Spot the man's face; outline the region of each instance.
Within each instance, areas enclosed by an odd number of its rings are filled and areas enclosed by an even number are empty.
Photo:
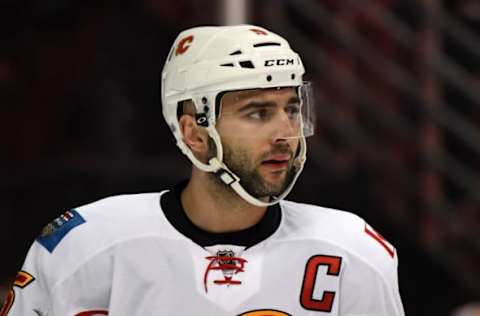
[[[300,112],[300,103],[295,88],[283,88],[279,89],[260,89],[230,92],[225,94],[222,99],[222,106],[217,124],[217,129],[221,137],[224,153],[224,162],[236,175],[240,177],[242,186],[251,194],[256,197],[277,196],[283,192],[285,188],[291,181],[294,175],[293,163],[301,135]],[[214,150],[214,144],[210,149]]]

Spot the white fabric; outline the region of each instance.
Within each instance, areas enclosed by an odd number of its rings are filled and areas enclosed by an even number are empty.
[[[35,281],[24,288],[14,287],[15,300],[8,316],[73,316],[85,311],[108,311],[110,316],[194,315],[199,316],[245,315],[248,311],[273,310],[290,315],[397,316],[404,315],[397,282],[397,253],[392,258],[381,243],[365,232],[366,222],[352,213],[286,201],[280,202],[283,220],[275,233],[255,246],[246,249],[232,245],[218,245],[204,249],[177,231],[166,219],[160,207],[160,192],[112,197],[76,209],[87,222],[72,229],[51,253],[36,241],[32,246],[22,269],[35,277]],[[318,265],[312,299],[321,300],[325,291],[335,292],[331,312],[314,311],[303,308],[300,300],[307,260],[320,256],[342,257],[338,276],[327,274],[327,265]],[[225,279],[221,270],[210,270],[207,280],[208,293],[205,289],[205,271],[210,261],[205,258],[223,248],[246,260],[244,271],[233,274],[233,279],[241,281],[241,285],[218,285],[213,281]],[[384,244],[389,249],[395,249],[389,244]]]

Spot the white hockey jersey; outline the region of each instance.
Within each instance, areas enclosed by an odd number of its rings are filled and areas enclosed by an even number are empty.
[[[286,201],[270,208],[258,224],[244,231],[222,234],[214,234],[203,231],[192,224],[182,209],[179,197],[182,188],[178,186],[174,190],[155,193],[115,196],[68,211],[48,225],[33,244],[9,294],[0,315],[17,316],[155,316],[164,315],[187,316],[271,316],[294,315],[391,316],[404,315],[398,288],[397,273],[397,255],[395,249],[358,216],[341,211]]]

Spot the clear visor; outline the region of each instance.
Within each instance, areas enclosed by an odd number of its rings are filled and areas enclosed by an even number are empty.
[[[311,82],[305,82],[300,87],[288,87],[244,90],[228,92],[224,93],[220,102],[217,121],[216,128],[220,136],[232,137],[265,138],[295,138],[313,136],[315,129],[315,122],[316,118],[314,104],[313,92]]]

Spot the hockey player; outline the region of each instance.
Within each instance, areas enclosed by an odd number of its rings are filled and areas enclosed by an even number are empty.
[[[397,282],[397,254],[395,248],[359,217],[347,212],[284,200],[301,172],[306,158],[306,137],[312,135],[314,128],[314,113],[311,86],[303,81],[304,67],[300,58],[283,38],[263,28],[250,25],[222,27],[197,27],[182,32],[174,42],[161,75],[161,90],[163,114],[181,150],[193,163],[190,179],[160,193],[114,196],[66,212],[46,226],[32,246],[8,296],[0,316],[88,316],[229,315],[269,316],[282,315],[342,315],[395,316],[404,315]]]

